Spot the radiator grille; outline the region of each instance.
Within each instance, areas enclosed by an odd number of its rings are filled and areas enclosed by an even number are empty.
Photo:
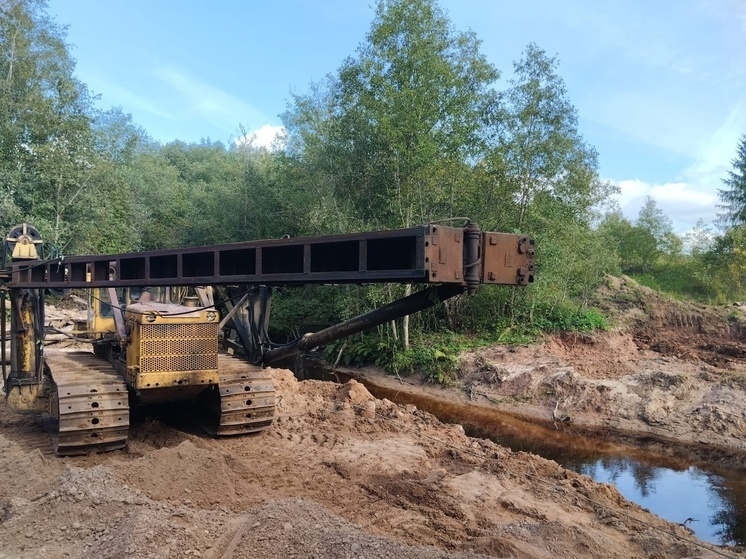
[[[218,323],[195,323],[191,324],[142,324],[140,347],[140,371],[144,373],[153,372],[205,370],[217,370],[218,352]]]

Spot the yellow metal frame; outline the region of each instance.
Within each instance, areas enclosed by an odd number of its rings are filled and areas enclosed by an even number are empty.
[[[110,316],[103,316],[101,307],[105,304],[111,304],[107,293],[105,289],[95,288],[88,291],[88,328],[89,334],[96,338],[100,338],[107,334],[117,333],[113,314]]]

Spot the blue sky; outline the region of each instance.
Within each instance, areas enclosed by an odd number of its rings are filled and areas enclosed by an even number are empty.
[[[738,139],[746,132],[746,0],[523,0],[440,0],[457,30],[473,30],[482,41],[482,52],[503,74],[496,88],[506,88],[514,63],[531,40],[558,59],[570,102],[577,108],[581,135],[598,150],[601,177],[622,187],[619,202],[626,215],[634,220],[645,196],[650,194],[673,221],[676,232],[685,232],[701,218],[707,223],[716,218],[717,191],[735,156]],[[310,84],[335,71],[364,39],[373,16],[372,0],[217,0],[211,3],[180,0],[49,0],[49,13],[58,23],[68,25],[68,41],[77,64],[77,76],[99,95],[101,107],[120,106],[157,141],[213,139],[227,143],[239,136],[240,125],[253,131],[279,125],[291,92],[306,93]]]

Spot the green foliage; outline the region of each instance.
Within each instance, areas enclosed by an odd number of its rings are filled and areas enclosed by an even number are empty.
[[[352,293],[356,291],[357,287],[327,286],[310,286],[276,291],[273,297],[271,326],[273,331],[280,335],[295,337],[310,331],[315,331],[340,322],[349,317],[344,315],[350,310]]]
[[[746,299],[746,225],[728,228],[723,235],[716,238],[711,249],[701,255],[699,259],[709,278],[711,284],[717,294],[716,302],[729,302]]]
[[[746,133],[741,136],[737,148],[736,156],[732,162],[733,169],[728,171],[728,177],[722,180],[726,188],[718,192],[722,205],[719,207],[725,212],[719,216],[721,223],[725,225],[741,225],[746,223]]]
[[[523,58],[514,64],[515,78],[511,80],[510,87],[504,94],[504,104],[494,104],[490,128],[492,148],[487,158],[488,164],[493,167],[502,203],[516,203],[512,224],[516,229],[529,233],[540,230],[534,218],[548,204],[564,217],[587,222],[590,209],[607,195],[609,186],[600,182],[597,172],[597,152],[591,147],[586,145],[577,128],[577,113],[567,97],[564,82],[557,72],[559,60],[550,57],[534,43],[530,43],[523,54]]]
[[[712,248],[715,236],[710,227],[705,224],[703,219],[699,219],[694,228],[685,234],[683,238],[684,244],[691,255],[696,258],[700,257]]]
[[[629,274],[641,284],[681,299],[694,299],[705,303],[720,304],[746,299],[746,282],[743,278],[746,271],[746,232],[743,227],[732,227],[719,236],[712,235],[706,227],[700,225],[686,240],[690,249],[689,254],[662,254],[648,269],[645,273],[639,272]]]
[[[45,0],[9,0],[0,7],[0,77],[0,184],[0,227],[5,231],[21,220],[32,223],[39,229],[45,241],[65,253],[127,250],[138,246],[137,220],[132,219],[133,193],[123,174],[144,134],[131,123],[129,117],[116,110],[97,112],[87,87],[74,76],[75,62],[69,53],[65,38],[65,29],[50,20]]]
[[[606,317],[600,311],[592,308],[584,309],[576,307],[567,306],[565,307],[552,307],[537,310],[533,323],[538,328],[545,332],[574,331],[592,331],[598,329],[603,330],[608,328]]]
[[[374,333],[354,337],[346,342],[338,342],[326,348],[325,353],[328,360],[334,362],[341,349],[341,364],[348,366],[376,365],[389,373],[404,376],[415,374],[421,374],[430,382],[441,384],[455,380],[458,369],[458,356],[464,350],[474,346],[474,342],[468,338],[451,334],[444,334],[432,336],[418,336],[407,350],[402,350],[393,338]]]
[[[634,224],[625,218],[618,207],[607,213],[599,225],[598,231],[617,252],[621,269],[625,273],[644,274],[648,272],[663,258],[677,258],[682,255],[683,245],[682,239],[673,233],[671,221],[657,206],[653,198],[647,196]]]
[[[91,116],[92,100],[85,85],[74,78],[74,60],[69,56],[63,29],[48,18],[44,0],[11,0],[0,6],[0,74],[2,81],[0,100],[0,181],[6,186],[1,199],[13,215],[35,223],[44,237],[62,249],[74,242],[84,221],[85,210],[92,201],[91,179],[97,173],[100,160],[92,142]],[[6,230],[11,225],[4,214],[0,223]]]
[[[673,254],[680,251],[681,243],[674,241],[671,221],[657,206],[653,197],[647,196],[639,213],[635,226],[636,252],[640,259],[642,272],[645,272],[657,259],[663,253]]]
[[[371,364],[381,368],[387,369],[395,352],[400,351],[389,339],[373,334],[355,336],[345,341],[338,341],[326,347],[324,353],[328,361],[335,362],[341,350],[340,364],[347,366],[358,367]]]
[[[413,343],[403,351],[403,321],[349,341],[342,358],[349,364],[373,363],[404,375],[419,370],[438,383],[452,378],[458,353],[473,344],[530,342],[543,332],[606,328],[602,315],[587,306],[605,273],[634,272],[641,282],[661,290],[715,302],[746,298],[746,183],[746,135],[742,137],[721,197],[730,228],[717,238],[702,225],[687,241],[688,253],[653,200],[648,198],[634,224],[616,210],[599,219],[598,208],[615,190],[599,179],[597,153],[579,134],[577,114],[559,72],[559,61],[531,42],[514,66],[514,77],[501,92],[495,89],[500,72],[483,56],[475,33],[457,31],[435,0],[377,0],[372,25],[355,53],[322,83],[292,97],[283,119],[288,134],[285,152],[269,152],[244,144],[227,146],[217,142],[156,144],[120,110],[96,111],[86,85],[76,80],[63,29],[48,18],[45,0],[7,0],[0,9],[0,225],[5,231],[23,219],[39,227],[44,238],[67,252],[113,252],[411,226],[446,217],[469,215],[485,229],[526,233],[537,240],[536,283],[526,289],[483,287],[475,297],[459,297],[412,319]],[[406,287],[381,285],[373,287],[310,287],[276,295],[273,313],[273,336],[289,338],[362,313],[404,295]],[[343,342],[330,348],[335,358]]]
[[[544,332],[605,330],[609,327],[605,316],[598,310],[569,304],[565,306],[540,305],[526,311],[513,322],[503,315],[491,315],[492,321],[475,334],[457,333],[440,328],[432,332],[420,332],[415,336],[409,349],[403,350],[388,328],[380,326],[376,332],[359,335],[347,340],[338,341],[325,347],[325,357],[332,363],[336,361],[341,351],[340,364],[348,366],[374,365],[392,374],[402,375],[421,374],[430,382],[442,384],[455,380],[459,367],[459,355],[466,350],[498,343],[510,345],[525,345],[533,342]],[[489,292],[475,307],[483,309],[490,299],[494,299],[494,292]],[[492,303],[498,306],[506,303],[506,296],[503,301]]]
[[[699,263],[693,258],[682,258],[660,262],[654,266],[645,274],[631,274],[632,278],[642,285],[670,295],[679,299],[691,299],[706,302],[714,302],[718,297],[716,288],[712,282],[712,278],[707,277]]]
[[[451,348],[414,344],[409,350],[395,350],[392,361],[386,369],[390,372],[408,374],[416,372],[422,372],[425,378],[430,382],[440,384],[447,384],[455,380],[458,369],[458,353],[453,352]]]
[[[382,0],[377,3],[375,16],[368,34],[354,56],[345,60],[336,77],[330,77],[324,88],[316,87],[307,96],[297,96],[283,118],[293,155],[292,163],[311,173],[318,188],[317,202],[327,202],[319,209],[334,214],[351,213],[354,222],[370,227],[395,227],[410,226],[448,215],[459,215],[463,195],[471,188],[468,179],[469,157],[479,152],[481,119],[490,86],[498,78],[498,71],[478,52],[479,42],[472,33],[460,33],[453,30],[445,14],[433,0]]]

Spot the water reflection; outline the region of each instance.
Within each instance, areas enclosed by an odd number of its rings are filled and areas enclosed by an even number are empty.
[[[365,380],[364,384],[376,397],[389,399],[401,404],[411,403],[446,422],[461,423],[469,435],[490,439],[511,449],[531,452],[555,461],[566,468],[588,476],[599,482],[614,484],[627,499],[672,522],[685,523],[699,539],[717,544],[730,545],[746,545],[746,472],[707,471],[668,457],[596,438],[590,438],[522,421],[513,416],[489,409],[439,400],[423,394],[413,394],[379,386]]]
[[[719,527],[716,533],[722,543],[746,545],[746,482],[743,478],[737,479],[713,477],[710,481],[712,490],[716,496],[717,506],[710,508],[715,511],[710,518],[710,523]]]
[[[692,466],[669,463],[664,457],[654,463],[651,456],[637,452],[632,448],[626,453],[619,447],[596,452],[589,450],[588,439],[584,438],[577,447],[566,442],[562,449],[553,444],[542,444],[541,440],[527,440],[518,438],[513,434],[506,436],[498,432],[488,433],[481,430],[481,436],[487,436],[499,444],[510,448],[534,453],[557,462],[565,468],[590,477],[599,482],[613,484],[629,500],[672,522],[681,523],[691,528],[699,539],[717,544],[728,545],[746,545],[746,477],[743,472],[711,472]]]
[[[469,430],[472,434],[492,439],[503,446],[536,454],[555,461],[566,468],[592,478],[597,482],[614,484],[625,498],[672,522],[686,524],[699,539],[717,544],[730,545],[746,545],[746,476],[741,472],[712,472],[684,464],[670,462],[664,457],[655,458],[648,453],[641,453],[632,447],[625,449],[616,445],[609,447],[600,446],[594,451],[588,438],[576,437],[577,446],[567,439],[561,448],[550,439],[550,445],[537,438],[526,440],[513,434],[505,435],[498,431],[489,432],[473,426]]]
[[[564,464],[567,468],[589,476],[598,482],[613,483],[626,498],[639,504],[654,513],[673,522],[684,523],[694,531],[698,538],[712,543],[732,545],[745,542],[743,520],[743,509],[739,512],[735,498],[738,494],[728,489],[728,480],[720,476],[692,467],[682,471],[645,464],[624,458],[604,458],[592,463],[574,463]]]

